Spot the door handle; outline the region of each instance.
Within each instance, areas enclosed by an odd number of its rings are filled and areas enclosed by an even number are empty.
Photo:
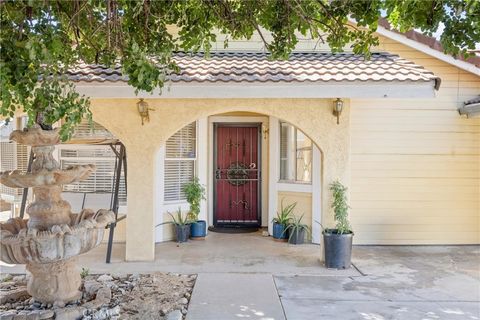
[[[215,173],[216,180],[217,179],[221,179],[221,170],[219,169],[217,169]]]

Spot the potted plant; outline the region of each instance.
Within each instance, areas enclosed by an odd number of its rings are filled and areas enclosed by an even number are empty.
[[[304,215],[303,214],[298,218],[294,216],[291,219],[291,221],[286,228],[285,232],[288,232],[289,236],[288,237],[288,243],[297,245],[300,244],[304,244],[305,238],[306,235],[310,233],[310,229],[308,225],[302,223],[302,220]]]
[[[156,226],[167,224],[173,224],[175,228],[176,240],[178,243],[183,242],[187,242],[190,234],[190,226],[191,222],[188,218],[188,214],[182,214],[180,206],[175,214],[177,215],[174,215],[169,212],[167,213],[171,216],[172,220],[173,221],[168,221],[160,224]]]
[[[288,231],[286,231],[288,225],[289,225],[291,218],[291,214],[298,203],[295,202],[284,207],[284,199],[282,199],[280,212],[277,211],[277,217],[272,219],[273,225],[273,236],[274,240],[281,241],[287,241],[288,237]]]
[[[325,265],[327,268],[346,269],[350,267],[351,263],[351,257],[353,233],[348,220],[348,211],[349,207],[346,193],[347,188],[338,181],[336,181],[331,184],[330,189],[333,194],[333,201],[331,206],[334,211],[334,218],[336,222],[336,225],[334,229],[324,229],[323,233],[325,256]]]
[[[189,218],[191,222],[190,227],[190,235],[192,239],[204,239],[206,235],[206,221],[202,220],[198,220],[200,209],[201,201],[205,199],[205,189],[199,182],[198,177],[194,177],[194,179],[183,187],[183,191],[184,191],[186,195],[186,199],[190,206]]]

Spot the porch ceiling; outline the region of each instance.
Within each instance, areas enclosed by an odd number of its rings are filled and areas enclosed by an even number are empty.
[[[267,93],[261,93],[267,88],[277,88],[278,93],[273,93],[271,97],[331,97],[334,91],[334,96],[349,97],[430,97],[434,95],[433,90],[439,88],[440,79],[431,72],[414,63],[389,53],[373,53],[371,59],[367,60],[362,56],[349,53],[301,52],[293,53],[288,60],[282,61],[270,60],[268,54],[259,52],[213,52],[209,59],[200,54],[188,54],[180,52],[175,54],[174,59],[181,71],[168,76],[172,91],[161,96],[171,98],[202,97],[206,98],[261,97],[270,97]],[[120,64],[110,68],[100,65],[79,64],[68,73],[69,79],[78,83],[77,87],[91,88],[95,86],[108,87],[123,87],[127,85],[128,76],[122,75]],[[213,86],[218,89],[214,94],[202,92],[202,89]],[[235,94],[231,89],[244,87]],[[182,90],[174,90],[178,88],[188,88],[188,94]],[[83,92],[95,96],[91,89]],[[251,89],[257,86],[261,91]],[[304,90],[296,92],[295,88]],[[405,91],[411,89],[410,94]],[[369,91],[368,87],[374,90]]]

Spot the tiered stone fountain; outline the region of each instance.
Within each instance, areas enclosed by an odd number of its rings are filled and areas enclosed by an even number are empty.
[[[24,131],[13,131],[9,138],[21,144],[32,146],[35,156],[31,173],[22,173],[17,170],[0,173],[0,182],[8,187],[17,188],[33,188],[34,200],[26,209],[30,219],[13,218],[0,225],[0,259],[6,263],[17,264],[26,264],[26,268],[31,274],[27,287],[28,292],[36,301],[55,304],[61,306],[68,302],[79,299],[81,295],[79,289],[81,285],[80,273],[75,264],[77,256],[90,250],[100,244],[103,238],[105,226],[114,221],[114,212],[107,210],[100,210],[95,213],[88,208],[77,214],[72,214],[70,204],[61,198],[62,185],[68,184],[86,179],[95,169],[95,165],[83,165],[73,166],[65,170],[61,170],[58,163],[52,156],[54,145],[59,143],[58,130],[42,130],[39,125]]]

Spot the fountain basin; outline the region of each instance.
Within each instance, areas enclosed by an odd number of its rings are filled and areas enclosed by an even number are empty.
[[[6,263],[19,264],[25,264],[34,263],[38,264],[47,263],[51,263],[69,259],[86,252],[98,246],[102,241],[106,225],[115,221],[115,217],[113,212],[108,210],[100,210],[95,214],[90,210],[86,210],[78,215],[72,214],[71,217],[72,224],[54,225],[49,230],[41,231],[35,228],[27,227],[28,219],[13,218],[0,225],[0,259]],[[78,221],[79,215],[87,216]],[[83,214],[87,211],[87,215]]]
[[[34,173],[23,173],[19,170],[0,172],[0,183],[12,188],[20,188],[39,187],[60,185],[69,184],[86,179],[91,173],[95,171],[95,165],[91,164],[79,165],[72,166],[66,169],[56,169],[52,170],[42,169]]]
[[[48,146],[55,145],[60,143],[59,129],[47,130],[42,130],[40,126],[35,126],[29,129],[21,130],[16,130],[11,133],[9,139],[15,141],[20,144],[24,145],[33,146]]]

